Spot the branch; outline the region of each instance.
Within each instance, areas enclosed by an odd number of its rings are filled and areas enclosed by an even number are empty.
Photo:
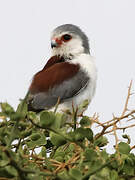
[[[135,110],[134,110],[129,113],[123,116],[117,117],[115,117],[110,121],[103,123],[102,126],[103,128],[100,134],[97,134],[99,135],[95,138],[97,139],[102,136],[102,135],[107,134],[114,131],[112,130],[114,129],[107,131],[106,132],[107,129],[113,126],[119,122],[120,120],[125,119],[134,114],[135,112]],[[117,128],[116,130],[123,130],[127,128],[129,128],[135,126],[135,125],[129,125],[131,126],[122,127],[124,128],[118,127]],[[107,125],[104,125],[109,122],[112,122],[113,123],[111,123]],[[113,122],[111,121],[113,121],[115,122]]]
[[[125,104],[124,109],[121,115],[121,117],[123,117],[128,109],[128,105],[129,99],[132,94],[131,93],[132,81],[132,79],[128,88],[128,93]]]

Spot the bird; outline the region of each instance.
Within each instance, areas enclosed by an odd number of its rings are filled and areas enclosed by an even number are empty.
[[[33,77],[32,81],[28,90],[29,95],[28,98],[28,110],[30,111],[39,112],[43,110],[53,111],[59,99],[59,104],[57,108],[57,112],[63,112],[67,110],[72,110],[73,104],[76,109],[85,99],[90,103],[95,93],[97,77],[97,69],[95,63],[95,58],[91,56],[88,37],[86,35],[80,28],[81,27],[71,24],[64,24],[57,27],[52,31],[51,38],[51,56],[43,68],[43,69],[36,73]]]

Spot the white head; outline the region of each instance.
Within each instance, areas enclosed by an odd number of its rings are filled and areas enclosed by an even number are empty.
[[[88,39],[84,32],[82,32],[80,28],[74,25],[70,24],[65,24],[56,28],[52,33],[51,40],[52,54],[53,56],[57,55],[67,57],[65,58],[70,58],[70,57],[78,55],[82,53],[90,54],[89,53],[89,46]]]

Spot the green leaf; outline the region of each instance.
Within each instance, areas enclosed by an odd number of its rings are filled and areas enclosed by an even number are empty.
[[[80,122],[80,125],[83,127],[90,126],[91,125],[91,121],[89,117],[87,116],[83,116],[83,117]]]
[[[16,120],[24,118],[24,114],[17,112],[15,113],[14,113],[10,115],[10,119],[13,121],[17,121]]]
[[[38,134],[40,133],[33,133],[30,137],[26,142],[26,143],[30,149],[44,145],[46,145],[47,142],[46,139],[45,135],[42,133]]]
[[[71,135],[74,139],[76,141],[83,141],[85,137],[84,134],[84,129],[82,128],[78,128],[72,133],[71,134]]]
[[[108,144],[108,141],[106,137],[104,136],[102,136],[100,137],[94,141],[94,146],[102,147]]]
[[[109,173],[109,168],[107,167],[104,168],[100,170],[102,171],[99,171],[98,175],[100,176],[98,177],[102,177],[108,179],[109,175],[110,171]]]
[[[54,159],[60,162],[63,162],[64,161],[65,153],[66,152],[60,151],[56,151],[55,155],[53,157]]]
[[[70,179],[72,178],[68,175],[67,170],[65,170],[59,173],[58,174],[58,178],[61,180],[72,180],[74,179]]]
[[[113,154],[109,157],[112,159],[116,159],[116,161],[112,161],[111,164],[110,164],[113,169],[118,169],[120,167],[121,169],[121,166],[119,166],[119,163],[117,159],[118,159],[118,154],[116,153],[114,154]]]
[[[119,152],[122,154],[128,154],[130,151],[130,147],[127,143],[123,142],[120,142],[118,145]]]
[[[22,139],[27,137],[31,135],[32,133],[32,129],[28,130],[27,128],[25,131],[22,131],[20,136]]]
[[[66,121],[67,117],[66,114],[56,113],[55,115],[55,119],[51,125],[52,128],[56,128],[57,129],[63,126],[63,125]]]
[[[134,170],[135,172],[135,170],[134,166],[130,165],[130,164],[125,162],[123,169],[123,172],[127,175],[131,176],[135,175]]]
[[[100,156],[106,161],[109,157],[109,156],[105,149],[104,148],[101,152],[100,150]]]
[[[82,174],[78,169],[74,168],[73,168],[69,170],[69,175],[75,180],[81,180],[82,178]]]
[[[41,126],[45,128],[50,126],[55,120],[55,114],[52,112],[42,111],[40,115],[40,122]]]
[[[46,148],[43,146],[41,150],[41,153],[42,157],[46,157]]]
[[[118,175],[117,171],[113,170],[111,170],[110,173],[110,179],[113,180],[118,180]]]
[[[55,157],[55,160],[61,162],[65,161],[64,160],[64,158],[60,156]]]
[[[56,151],[55,155],[53,156],[54,158],[58,156],[60,156],[64,158],[65,154],[65,152],[61,151]]]
[[[93,139],[93,133],[91,129],[90,128],[86,128],[85,130],[85,134],[84,132],[86,138],[90,141],[94,140]]]
[[[71,152],[73,152],[75,149],[75,144],[70,144],[65,151],[66,153]]]
[[[104,180],[104,178],[98,177],[96,176],[98,175],[94,175],[90,176],[88,180]],[[107,178],[107,180],[108,180],[108,179]]]
[[[86,159],[86,160],[91,161],[96,161],[96,160],[98,156],[96,152],[91,148],[89,148],[91,149],[87,148],[84,153],[84,155]]]
[[[19,124],[20,125],[18,125],[21,130],[25,130],[28,126],[28,122],[20,121]]]
[[[8,115],[15,112],[12,106],[7,103],[0,103],[1,108],[3,113],[6,113]]]
[[[7,116],[6,113],[2,112],[0,112],[0,117],[3,117],[1,116],[6,117]]]
[[[65,138],[62,136],[52,132],[50,134],[52,144],[58,147],[59,146],[64,145],[66,142]]]
[[[65,162],[69,162],[67,161],[71,160],[72,156],[73,158],[73,153],[70,153],[66,154],[64,158]]]
[[[46,136],[45,138],[44,134],[40,134],[41,137],[35,141],[34,141],[37,146],[46,145],[47,141],[46,140]]]
[[[27,115],[28,119],[35,120],[37,117],[35,112],[29,111],[28,110]]]
[[[12,178],[17,176],[17,172],[15,168],[11,166],[7,166],[3,168],[0,168],[0,177],[11,178]]]
[[[16,139],[19,139],[20,137],[20,130],[17,128],[15,128],[12,134],[12,140],[11,142],[10,141],[10,137],[11,135],[9,133],[5,138],[5,139],[8,145],[9,142],[11,143],[12,142]],[[7,137],[9,138],[6,138]]]
[[[16,113],[20,114],[20,118],[25,118],[27,114],[28,107],[26,103],[24,101],[20,101],[22,102],[18,105],[16,112]]]
[[[31,140],[34,141],[36,141],[41,138],[41,135],[38,133],[33,133],[31,136]]]
[[[85,138],[86,138],[91,141],[92,139],[93,141],[93,133],[91,129],[89,128],[84,128],[80,127],[82,128],[77,128],[74,132],[74,137],[75,141],[80,141],[84,139]]]
[[[9,162],[9,159],[5,160],[1,160],[0,163],[0,167],[3,167],[9,164],[10,160]]]

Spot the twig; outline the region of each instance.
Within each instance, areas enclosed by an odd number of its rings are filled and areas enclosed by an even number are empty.
[[[128,126],[122,127],[117,127],[117,130],[124,130],[128,128],[135,127],[135,124],[133,124]]]
[[[60,98],[59,96],[57,102],[55,106],[54,112],[55,114],[57,110],[60,103]]]
[[[134,149],[135,149],[135,145],[131,147],[130,151]]]
[[[125,114],[128,109],[128,105],[129,99],[132,94],[131,92],[132,84],[132,79],[128,88],[128,93],[124,107],[124,108],[120,117],[119,117],[119,121],[122,119],[126,118],[125,115]],[[109,124],[109,123],[114,121],[118,119],[117,117],[114,117],[113,119],[103,123],[101,124]],[[135,111],[131,112],[133,111],[131,111],[130,115],[134,113],[135,113]]]
[[[113,129],[109,131],[106,131],[107,129],[113,126],[119,122],[120,120],[128,118],[130,116],[135,113],[135,110],[134,110],[129,113],[123,116],[119,117],[113,117],[113,122],[107,125],[106,126],[104,122],[101,126],[103,127],[103,128],[101,132],[102,133],[100,133],[96,136],[96,140],[97,139],[103,135],[108,133],[113,132]],[[117,128],[116,130],[120,129],[118,130],[123,129],[125,128]],[[112,121],[111,119],[110,123]],[[132,128],[134,126],[133,124]],[[127,128],[129,127],[128,125]]]
[[[125,104],[123,111],[121,115],[121,117],[123,117],[128,109],[128,105],[129,99],[131,95],[131,91],[132,83],[132,79],[128,88],[128,93]]]
[[[118,159],[120,162],[120,154],[118,146],[118,140],[119,142],[118,137],[116,132],[117,128],[116,124],[114,124],[113,129],[115,140],[115,147],[116,151],[118,154]]]

